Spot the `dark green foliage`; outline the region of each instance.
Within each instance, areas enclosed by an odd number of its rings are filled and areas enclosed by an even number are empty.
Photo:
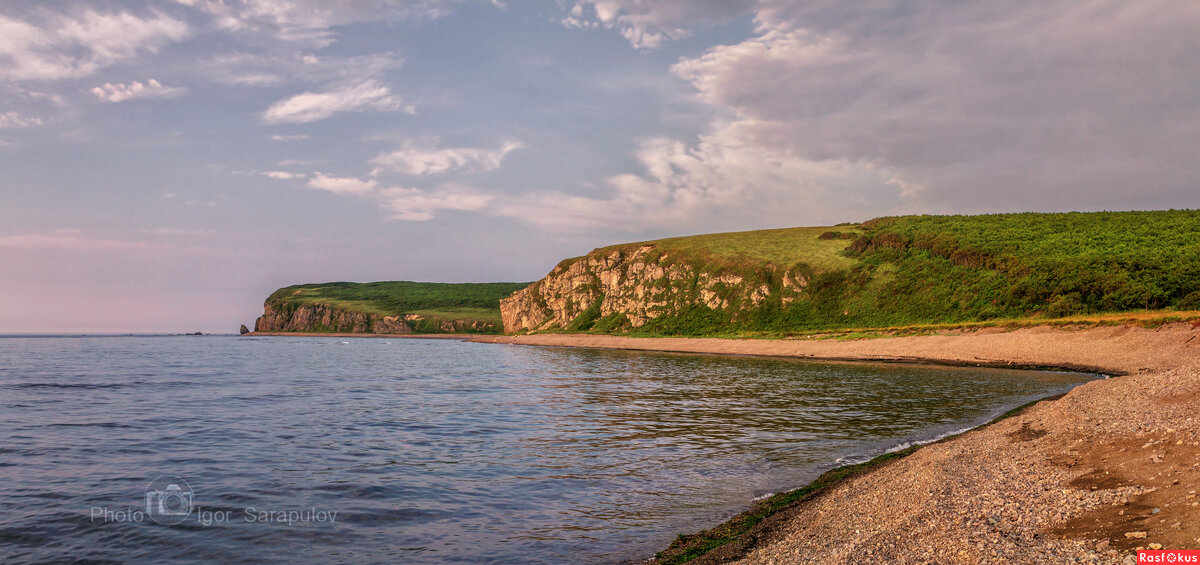
[[[1190,293],[1180,300],[1176,306],[1181,310],[1200,310],[1200,290],[1198,290]]]
[[[756,307],[743,304],[739,296],[728,296],[731,306],[722,312],[694,306],[652,321],[632,332],[644,335],[714,335],[744,332],[774,334],[816,330],[975,322],[1004,318],[1051,317],[1172,308],[1179,310],[1200,310],[1200,211],[1172,210],[1149,212],[1031,213],[972,216],[914,216],[881,218],[864,223],[843,256],[853,260],[842,267],[826,259],[820,269],[806,268],[809,284],[795,301],[785,307],[778,299],[782,292],[779,276],[790,264],[776,264],[765,258],[753,262],[735,252],[738,239],[758,232],[724,235],[722,253],[736,259],[722,262],[711,258],[696,267],[700,270],[721,264],[720,270],[745,277],[748,283],[769,285],[773,298]],[[750,240],[756,248],[766,247],[766,231]],[[831,239],[838,231],[823,231],[813,239]]]
[[[968,216],[921,216],[879,219],[869,222],[867,233],[852,244],[850,252],[865,262],[891,262],[897,266],[897,279],[891,290],[919,291],[923,287],[957,288],[959,296],[985,296],[987,305],[978,300],[959,301],[958,319],[976,320],[984,313],[1016,317],[1037,314],[1056,316],[1181,306],[1183,298],[1200,288],[1200,211],[1160,211]],[[947,312],[926,321],[953,321]]]
[[[590,330],[600,333],[613,333],[627,330],[630,326],[628,319],[622,314],[615,312],[596,321]]]
[[[603,301],[603,294],[598,299],[594,300],[591,305],[577,316],[568,327],[568,331],[585,331],[591,329],[595,324],[600,315],[601,306]]]
[[[364,283],[339,282],[290,286],[274,291],[267,300],[267,305],[290,315],[301,306],[322,304],[338,310],[368,314],[366,331],[370,333],[374,320],[371,316],[392,316],[416,313],[421,318],[408,322],[416,333],[462,332],[467,333],[500,333],[502,325],[498,301],[527,286],[527,283],[430,283],[403,281],[384,282]],[[353,332],[353,327],[327,327],[317,322],[305,330],[313,332]]]
[[[1057,296],[1048,306],[1046,310],[1047,314],[1054,317],[1064,317],[1081,313],[1083,306],[1078,292],[1073,292],[1068,294]]]
[[[702,305],[692,305],[681,310],[678,314],[661,316],[650,321],[639,329],[639,333],[692,336],[698,336],[714,333],[724,327],[728,327],[731,320],[731,313],[727,310],[712,309]]]
[[[499,300],[525,287],[529,283],[434,283],[403,281],[388,281],[367,283],[337,282],[289,286],[276,291],[268,298],[268,302],[280,302],[291,305],[296,305],[323,302],[359,302],[372,307],[371,311],[392,315],[427,309],[458,308],[473,308],[498,309]]]

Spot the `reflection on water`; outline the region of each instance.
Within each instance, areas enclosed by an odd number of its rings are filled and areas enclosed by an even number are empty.
[[[152,563],[167,561],[311,562],[609,562],[649,555],[679,534],[704,528],[740,510],[755,496],[805,483],[843,457],[873,455],[904,441],[927,438],[987,420],[1013,406],[1075,386],[1092,376],[1050,372],[819,363],[774,359],[556,349],[425,340],[344,340],[315,338],[0,338],[0,494],[0,554],[12,563],[75,559]],[[94,509],[141,509],[149,482],[163,474],[179,475],[192,487],[198,512],[176,527],[141,521],[96,519]],[[338,512],[333,521],[247,521],[247,510]]]

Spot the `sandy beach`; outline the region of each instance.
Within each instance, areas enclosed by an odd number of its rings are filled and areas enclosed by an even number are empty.
[[[817,359],[924,362],[1009,367],[1054,367],[1124,376],[1086,383],[1058,400],[1042,402],[1016,416],[924,448],[848,480],[767,518],[741,539],[694,562],[793,563],[1133,563],[1135,548],[1200,548],[1200,425],[1200,327],[1187,322],[1148,329],[1120,325],[1074,329],[1037,327],[1008,331],[992,329],[925,336],[846,341],[658,338],[633,338],[593,335],[478,336],[474,341],[509,344],[797,357]]]

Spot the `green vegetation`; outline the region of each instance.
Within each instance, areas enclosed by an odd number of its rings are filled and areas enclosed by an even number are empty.
[[[1200,210],[1174,210],[1141,212],[1032,213],[967,216],[912,216],[879,218],[859,225],[771,230],[683,237],[604,248],[600,252],[652,245],[670,261],[685,261],[702,271],[735,274],[770,289],[770,298],[758,305],[747,304],[743,296],[728,293],[729,307],[688,306],[658,317],[636,330],[627,324],[588,322],[572,329],[645,335],[776,336],[796,333],[930,325],[948,325],[1089,316],[1132,311],[1183,311],[1200,309]],[[807,276],[807,284],[799,298],[786,303],[781,300],[784,273],[790,270]]]
[[[465,328],[477,322],[487,324],[485,330],[459,330],[498,333],[501,327],[499,300],[526,286],[529,283],[433,283],[402,281],[366,283],[338,282],[298,285],[281,288],[270,295],[266,303],[282,311],[292,311],[301,306],[323,304],[338,310],[381,316],[416,314],[422,318],[411,323],[417,333],[436,333],[445,331],[443,322],[450,322]]]
[[[823,227],[804,227],[721,233],[679,237],[611,246],[599,251],[628,250],[652,243],[660,252],[694,264],[709,264],[732,267],[753,267],[770,264],[790,267],[801,262],[816,270],[830,270],[850,267],[856,262],[843,254],[849,242],[844,240],[860,236],[862,232],[857,225],[843,225],[835,228]],[[835,237],[821,237],[826,232],[840,234]]]

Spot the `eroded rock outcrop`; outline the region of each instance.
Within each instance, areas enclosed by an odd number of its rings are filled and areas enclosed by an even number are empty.
[[[264,306],[264,314],[255,321],[255,332],[354,333],[389,334],[405,334],[417,332],[432,333],[482,333],[493,332],[497,329],[494,323],[475,320],[449,320],[412,313],[400,315],[382,315],[343,310],[323,303],[300,305],[269,301]]]
[[[659,249],[652,243],[639,246],[599,249],[586,256],[562,262],[545,277],[500,302],[504,332],[558,329],[586,329],[593,326],[638,328],[655,319],[698,307],[729,312],[734,316],[771,303],[786,305],[802,295],[811,277],[802,265],[787,269],[765,263],[748,268],[719,264],[706,264],[695,258],[680,258]]]
[[[386,316],[341,310],[326,304],[294,305],[269,302],[264,306],[264,314],[255,322],[255,332],[315,332],[399,334],[411,333],[414,329],[400,316]]]

